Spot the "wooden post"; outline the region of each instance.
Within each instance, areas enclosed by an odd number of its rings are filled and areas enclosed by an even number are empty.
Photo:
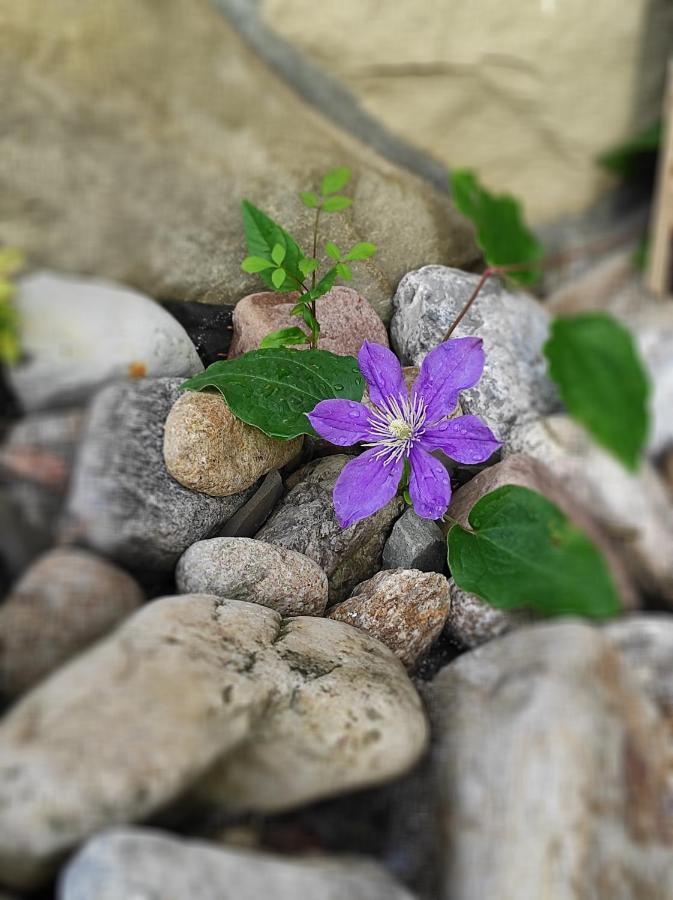
[[[650,226],[650,249],[646,275],[647,284],[653,293],[660,297],[670,296],[673,292],[673,58],[669,63],[662,118],[662,142],[659,157],[654,201]]]

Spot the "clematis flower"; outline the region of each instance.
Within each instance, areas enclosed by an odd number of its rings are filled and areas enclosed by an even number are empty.
[[[484,356],[481,338],[467,337],[446,341],[428,353],[423,362],[418,376],[408,393],[399,361],[388,348],[365,341],[359,353],[358,364],[367,384],[375,412],[363,404],[344,399],[322,400],[308,416],[315,431],[333,444],[346,447],[360,442],[368,449],[345,465],[334,487],[333,500],[337,521],[344,528],[382,509],[395,495],[403,475],[405,459],[409,464],[409,494],[417,515],[429,519],[438,519],[446,512],[451,496],[450,478],[442,462],[431,454],[439,449],[456,462],[475,464],[486,461],[501,445],[487,426],[478,418],[470,415],[447,419],[455,409],[459,392],[476,384],[483,372]]]

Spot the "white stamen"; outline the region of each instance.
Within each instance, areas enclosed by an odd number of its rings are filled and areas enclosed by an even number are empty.
[[[374,458],[384,458],[384,466],[409,454],[410,450],[422,431],[426,416],[425,404],[420,397],[406,398],[400,402],[395,396],[386,397],[383,404],[370,414],[370,427],[375,439],[364,446],[381,448]]]

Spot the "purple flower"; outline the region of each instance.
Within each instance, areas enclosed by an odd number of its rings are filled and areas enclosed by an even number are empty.
[[[450,479],[444,466],[431,452],[439,450],[458,462],[472,464],[484,462],[501,446],[488,427],[475,416],[446,417],[454,411],[460,391],[472,387],[481,378],[484,362],[482,339],[468,337],[446,341],[427,354],[409,395],[398,358],[385,347],[365,341],[358,355],[359,367],[367,383],[374,411],[359,403],[343,399],[322,400],[307,417],[317,433],[333,444],[346,447],[362,441],[367,450],[344,466],[334,487],[333,498],[337,521],[345,528],[384,507],[396,494],[407,459],[410,467],[408,489],[416,513],[423,518],[438,519],[446,512],[451,496]]]

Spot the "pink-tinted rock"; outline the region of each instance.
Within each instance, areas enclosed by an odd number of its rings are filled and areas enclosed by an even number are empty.
[[[375,311],[365,299],[352,288],[337,286],[316,301],[316,309],[321,328],[319,347],[340,355],[356,355],[365,339],[388,346],[388,338],[385,326]],[[230,359],[256,348],[264,337],[271,332],[287,327],[302,327],[301,319],[290,314],[298,296],[297,294],[279,294],[272,292],[260,292],[242,298],[235,307],[233,318],[234,333],[229,353]]]

